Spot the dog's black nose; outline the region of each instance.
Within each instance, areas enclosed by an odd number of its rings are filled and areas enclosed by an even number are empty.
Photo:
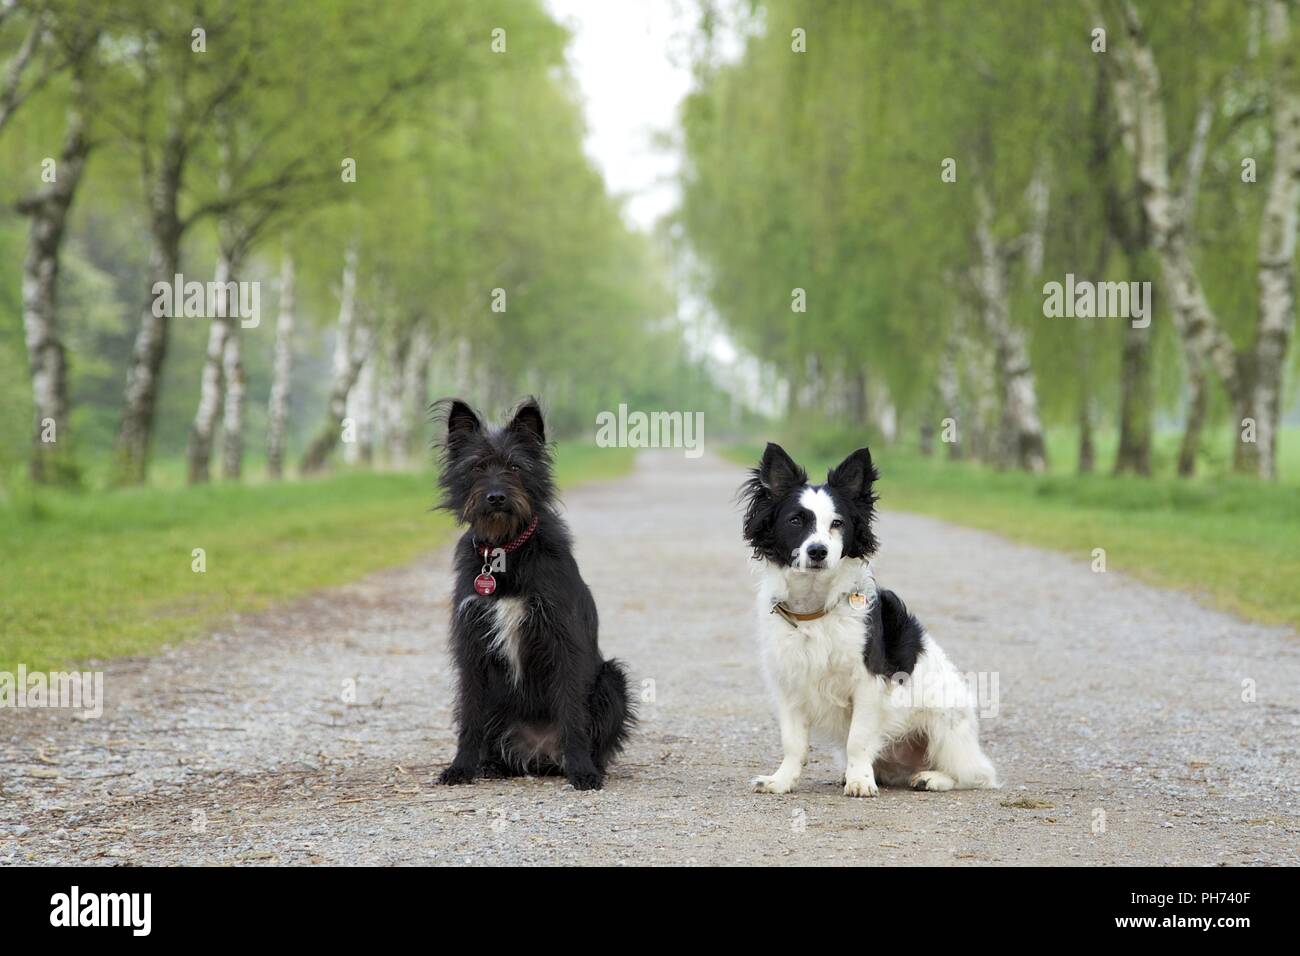
[[[819,544],[812,544],[807,549],[807,553],[810,560],[815,561],[822,561],[828,556],[828,550],[826,546]]]
[[[495,506],[504,504],[508,498],[505,493],[498,491],[492,491],[486,494],[486,502],[490,505]]]

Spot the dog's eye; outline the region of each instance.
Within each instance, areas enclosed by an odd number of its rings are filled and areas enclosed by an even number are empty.
[[[797,514],[792,516],[789,520],[790,524],[798,526],[803,524],[803,517]]]
[[[843,527],[843,521],[840,519],[833,519],[829,527],[833,530],[839,529]]]

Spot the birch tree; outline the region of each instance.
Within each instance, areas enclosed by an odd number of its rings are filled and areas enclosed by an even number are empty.
[[[1258,236],[1257,311],[1253,345],[1238,347],[1222,326],[1206,292],[1193,252],[1195,207],[1207,140],[1211,133],[1213,104],[1202,106],[1188,153],[1181,192],[1173,182],[1161,70],[1136,6],[1128,0],[1116,0],[1108,6],[1124,29],[1125,43],[1116,50],[1114,69],[1117,102],[1130,99],[1135,135],[1130,137],[1153,249],[1157,255],[1186,360],[1190,399],[1179,472],[1190,474],[1207,403],[1205,375],[1214,373],[1230,397],[1235,427],[1245,439],[1253,430],[1255,439],[1234,442],[1234,469],[1276,478],[1276,436],[1285,358],[1295,324],[1294,266],[1300,179],[1300,93],[1297,89],[1296,52],[1290,36],[1289,5],[1285,0],[1269,0],[1267,5],[1271,84],[1268,110],[1272,168]]]
[[[1148,477],[1152,471],[1151,454],[1155,398],[1153,390],[1153,358],[1154,324],[1139,328],[1130,322],[1122,332],[1120,372],[1119,435],[1114,474],[1132,473]],[[1122,186],[1110,157],[1113,141],[1104,125],[1111,101],[1106,92],[1106,80],[1102,70],[1094,119],[1106,160],[1095,163],[1094,168],[1102,183],[1102,222],[1103,240],[1108,239],[1118,248],[1126,269],[1133,275],[1139,267],[1147,229],[1142,204],[1135,188]],[[1128,87],[1121,86],[1125,101],[1117,106],[1122,116],[1116,133],[1124,151],[1133,153],[1135,133]],[[1196,446],[1195,436],[1188,442],[1185,435],[1179,466],[1180,473],[1188,473],[1194,466],[1194,458],[1187,457],[1188,450],[1194,453]]]
[[[339,292],[339,309],[334,343],[332,377],[324,420],[303,457],[300,469],[304,475],[322,471],[341,439],[348,408],[348,398],[369,355],[373,342],[372,330],[364,320],[359,321],[357,294],[359,251],[354,242],[346,249]]]
[[[83,29],[61,19],[49,30],[43,24],[54,15],[42,10],[40,24],[32,30],[45,30],[50,43],[60,45],[71,71],[63,145],[42,176],[46,184],[17,201],[15,209],[29,220],[29,234],[23,266],[22,309],[33,402],[32,446],[29,461],[29,477],[36,482],[75,480],[76,473],[71,450],[66,354],[59,326],[58,297],[60,262],[69,211],[76,196],[93,145],[88,128],[86,91],[99,32],[93,28]],[[7,87],[0,100],[7,112],[0,116],[0,128],[22,99]],[[27,55],[27,40],[18,60]]]
[[[127,372],[122,416],[116,443],[115,477],[121,483],[139,483],[145,479],[157,408],[161,372],[167,352],[171,317],[156,306],[154,288],[160,283],[170,286],[181,271],[182,238],[211,210],[182,211],[182,197],[195,155],[200,151],[213,120],[246,82],[251,66],[248,49],[236,44],[204,64],[209,38],[216,43],[238,18],[217,20],[204,16],[202,8],[187,9],[180,5],[156,6],[145,0],[133,0],[118,11],[132,56],[123,67],[123,101],[130,104],[112,118],[123,139],[137,154],[147,209],[150,242],[148,288]]]
[[[231,349],[231,342],[237,335],[237,321],[233,307],[237,300],[239,280],[251,235],[229,214],[218,223],[219,251],[214,280],[214,293],[209,299],[207,310],[210,320],[208,341],[200,378],[200,393],[198,406],[190,432],[186,455],[188,479],[191,484],[209,481],[211,452],[219,414],[229,405],[229,389],[242,393],[242,374],[237,351]],[[222,109],[220,122],[222,130],[218,146],[220,165],[218,176],[220,194],[228,198],[232,189],[234,151],[232,122],[228,111]]]
[[[286,248],[282,256],[282,261],[272,369],[272,380],[268,402],[267,457],[267,471],[271,478],[278,479],[283,476],[287,421],[289,417],[293,359],[293,341],[297,310],[296,267],[292,249]]]
[[[122,19],[133,33],[130,87],[122,99],[133,107],[117,117],[117,125],[138,154],[149,200],[152,243],[150,286],[179,272],[182,239],[201,223],[220,219],[241,244],[244,256],[303,209],[347,196],[338,189],[341,145],[378,137],[408,108],[411,95],[464,70],[470,50],[486,60],[487,48],[467,35],[478,19],[459,17],[451,0],[437,0],[410,10],[373,0],[345,8],[287,4],[154,7],[148,0],[130,0]],[[143,313],[129,370],[118,448],[120,481],[137,482],[144,479],[157,401],[158,378],[167,352],[169,316],[154,314],[152,295]],[[225,394],[223,424],[227,476],[240,472],[242,393],[229,387],[239,377],[241,343],[227,334],[221,348]],[[213,190],[219,178],[208,160],[217,137],[234,143],[226,189]],[[194,474],[202,476],[202,435],[197,435]]]
[[[1030,232],[1020,236],[1013,242],[1000,241],[994,234],[994,214],[991,202],[983,189],[977,190],[978,216],[975,236],[980,259],[977,271],[982,323],[993,344],[1001,396],[1003,430],[1001,460],[1032,472],[1042,472],[1048,467],[1035,379],[1024,332],[1011,319],[1010,261],[1015,256],[1023,254],[1026,260],[1025,274],[1036,278],[1041,266],[1041,247],[1047,199],[1045,183],[1037,175],[1027,191],[1034,220]],[[1016,250],[1018,246],[1029,247],[1022,253]]]
[[[44,86],[56,71],[56,64],[43,54],[43,47],[49,35],[50,12],[44,3],[15,0],[0,0],[0,38],[5,38],[10,32],[21,37],[12,55],[0,63],[0,135],[21,106]]]
[[[1031,3],[1008,3],[972,14],[961,3],[901,2],[889,7],[845,2],[814,4],[770,0],[746,41],[744,56],[734,64],[703,64],[701,90],[687,101],[684,120],[688,161],[683,219],[691,247],[701,260],[704,290],[741,346],[778,365],[790,385],[792,417],[811,412],[809,384],[851,376],[863,367],[904,415],[920,416],[923,434],[936,431],[934,385],[941,359],[939,348],[965,308],[948,276],[957,272],[977,279],[960,290],[973,296],[979,321],[965,328],[987,339],[998,362],[993,394],[1002,420],[999,458],[1033,471],[1046,468],[1046,453],[1032,346],[1035,335],[1027,239],[1035,238],[1040,264],[1044,225],[1031,202],[1051,192],[1044,160],[1061,44]],[[794,28],[809,38],[806,54],[791,47]],[[1006,55],[1007,37],[1013,35],[1023,53]],[[792,309],[792,286],[807,295]],[[820,356],[814,376],[809,356]]]
[[[1286,360],[1296,321],[1295,270],[1297,235],[1300,230],[1300,63],[1300,37],[1296,37],[1287,0],[1273,0],[1267,6],[1267,27],[1272,63],[1270,118],[1272,141],[1272,169],[1259,232],[1257,277],[1259,306],[1254,356],[1239,358],[1239,363],[1250,371],[1240,384],[1236,410],[1239,425],[1252,417],[1257,423],[1257,442],[1237,442],[1235,459],[1238,470],[1254,471],[1266,478],[1277,478],[1277,447]]]
[[[59,363],[67,350],[87,349],[62,365],[89,450],[111,439],[118,482],[144,481],[152,454],[186,449],[191,480],[208,480],[217,458],[228,476],[239,470],[252,401],[267,399],[269,465],[274,473],[295,453],[299,418],[325,419],[331,433],[304,456],[308,472],[337,451],[340,400],[345,404],[366,355],[379,354],[383,459],[397,465],[418,447],[433,363],[464,365],[466,383],[487,402],[505,402],[532,388],[563,397],[555,427],[572,431],[620,398],[711,394],[703,376],[683,360],[653,243],[626,227],[623,210],[583,151],[583,115],[564,61],[567,31],[549,17],[541,0],[433,0],[413,6],[377,1],[251,4],[229,0],[121,0],[109,6],[82,0],[0,0],[0,89],[4,104],[0,184],[7,207],[30,187],[31,154],[39,149],[54,158],[63,195],[42,194],[42,224],[63,218],[65,323],[32,322],[45,331],[33,353]],[[267,275],[283,266],[278,316],[258,329],[238,327],[230,304],[207,303],[194,325],[155,309],[154,285],[176,277],[222,288]],[[72,206],[77,146],[68,66],[52,36],[65,6],[103,34],[84,109],[85,145],[100,143]],[[338,374],[329,382],[328,415],[291,395],[295,323],[299,348],[315,342],[316,322],[333,318],[339,309]],[[14,369],[19,285],[3,289],[0,368]],[[349,295],[327,301],[327,271],[337,281],[344,240],[361,224]],[[57,271],[32,266],[30,317],[53,310]],[[493,53],[490,25],[509,28],[510,55]],[[19,236],[6,220],[0,238],[13,261]],[[32,230],[42,262],[56,230]],[[50,402],[62,442],[69,408]],[[120,330],[123,289],[132,301],[129,329]],[[294,246],[272,264],[273,241]],[[271,395],[256,394],[269,363]],[[36,383],[58,383],[60,375],[38,372]]]

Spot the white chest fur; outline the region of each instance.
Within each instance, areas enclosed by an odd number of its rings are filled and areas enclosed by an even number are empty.
[[[796,628],[777,615],[771,615],[761,628],[762,658],[766,675],[778,694],[796,704],[814,727],[836,728],[848,722],[854,689],[867,675],[863,660],[864,624],[860,613],[850,611],[846,606],[844,610],[833,612],[820,620],[802,623]]]
[[[876,590],[869,567],[863,562],[846,561],[834,573],[762,573],[758,603],[760,654],[764,672],[773,692],[803,713],[813,727],[841,731],[850,720],[854,688],[869,677],[864,664],[865,622]],[[785,601],[794,611],[809,612],[829,607],[829,612],[822,618],[793,625],[770,609],[775,601]],[[856,609],[847,597],[854,592],[868,596],[866,606]]]
[[[493,598],[493,622],[489,640],[490,650],[501,659],[506,665],[513,683],[518,684],[521,679],[523,627],[527,614],[527,606],[524,600],[518,597]]]

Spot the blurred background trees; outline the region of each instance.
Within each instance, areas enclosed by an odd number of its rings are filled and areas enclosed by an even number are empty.
[[[701,19],[697,90],[683,109],[687,168],[682,227],[701,261],[697,279],[733,337],[788,380],[787,414],[873,422],[882,435],[896,414],[927,452],[945,420],[956,426],[951,452],[1038,472],[1046,467],[1045,426],[1070,426],[1077,437],[1077,468],[1150,474],[1156,425],[1183,429],[1178,472],[1191,475],[1211,424],[1230,426],[1232,467],[1240,473],[1276,478],[1279,427],[1295,393],[1284,384],[1294,365],[1296,237],[1300,206],[1299,11],[1290,0],[1231,0],[1179,3],[1127,0],[1050,4],[1027,0],[975,4],[960,0],[762,0],[738,7],[746,39],[739,57],[719,58],[709,40],[725,4],[708,4]],[[1151,281],[1156,305],[1148,328],[1134,328],[1122,318],[1053,318],[1044,313],[1044,285],[1069,275],[1087,281]],[[1098,426],[1118,436],[1112,460],[1098,463]]]
[[[532,391],[546,397],[557,434],[572,433],[618,402],[723,409],[726,400],[687,354],[674,317],[673,293],[653,238],[632,230],[583,150],[583,115],[563,58],[567,35],[537,0],[296,3],[0,0],[0,388],[4,404],[0,473],[12,481],[20,466],[34,482],[140,484],[155,459],[194,482],[242,477],[246,455],[274,478],[293,468],[316,472],[339,457],[398,466],[425,459],[430,398],[455,390],[497,409]],[[205,317],[156,315],[154,285],[180,273],[186,282],[260,284],[260,322],[254,327],[205,303]]]
[[[1300,200],[1300,13],[1294,0],[975,2],[968,0],[698,0],[691,69],[696,80],[673,139],[685,157],[680,208],[652,234],[635,228],[585,152],[582,107],[564,57],[568,36],[541,0],[362,0],[259,4],[238,0],[0,0],[0,482],[140,484],[154,464],[190,483],[322,470],[341,460],[398,467],[422,461],[428,400],[455,391],[496,409],[531,391],[545,397],[556,435],[586,432],[598,411],[618,407],[706,410],[712,436],[744,424],[847,428],[935,453],[1037,472],[1052,467],[1054,437],[1070,434],[1070,467],[1147,475],[1221,458],[1239,473],[1275,478],[1293,397],[1296,239]],[[1153,283],[1152,321],[1047,316],[1044,285],[1067,280]],[[155,282],[258,283],[261,320],[155,315]],[[699,301],[744,363],[725,371],[681,303]],[[724,56],[723,23],[740,36]]]

